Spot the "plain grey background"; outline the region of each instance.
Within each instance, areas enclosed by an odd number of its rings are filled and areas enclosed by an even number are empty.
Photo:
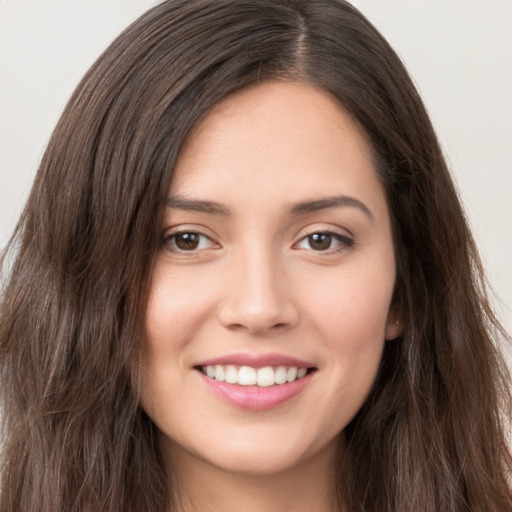
[[[495,307],[508,332],[512,331],[512,0],[352,0],[354,4],[373,22],[395,48],[406,64],[424,99],[451,167],[484,260],[490,282],[496,293]],[[83,74],[99,54],[122,29],[145,10],[157,3],[153,0],[0,0],[0,247],[6,243],[28,194],[37,166],[52,130],[69,96]]]

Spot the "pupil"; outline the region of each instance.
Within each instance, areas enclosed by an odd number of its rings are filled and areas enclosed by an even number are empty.
[[[308,237],[310,245],[313,249],[318,250],[324,250],[329,248],[331,244],[331,235],[327,234],[317,233]]]
[[[199,236],[195,233],[183,233],[176,236],[176,240],[175,242],[177,247],[182,250],[192,250],[196,249],[199,243]]]

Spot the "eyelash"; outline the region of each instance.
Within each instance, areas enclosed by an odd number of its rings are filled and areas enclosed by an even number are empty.
[[[188,253],[193,254],[205,249],[200,249],[196,248],[191,250],[181,249],[175,246],[176,238],[181,235],[195,235],[201,239],[206,239],[213,244],[214,244],[213,240],[207,235],[199,231],[195,230],[188,230],[180,230],[164,236],[162,241],[162,245],[166,247],[170,252],[183,254]],[[170,244],[174,245],[173,249]]]
[[[327,255],[338,253],[348,248],[354,247],[354,240],[348,236],[339,233],[334,231],[326,230],[315,230],[308,233],[306,233],[299,241],[294,244],[294,248],[314,235],[321,235],[331,237],[330,241],[335,240],[338,242],[338,246],[324,250],[306,249],[312,252]],[[176,247],[176,238],[181,235],[190,235],[199,237],[199,244],[201,244],[201,239],[207,239],[211,244],[215,244],[211,237],[197,230],[180,230],[164,236],[161,244],[169,251],[173,253],[184,254],[195,254],[206,249],[204,248],[194,248],[189,250]]]
[[[311,251],[311,252],[324,254],[326,255],[335,254],[343,251],[354,246],[354,239],[346,235],[330,230],[314,230],[305,234],[294,246],[294,247],[303,242],[307,240],[311,237],[315,235],[322,235],[331,237],[331,240],[336,240],[339,244],[334,248],[322,250],[307,249]]]

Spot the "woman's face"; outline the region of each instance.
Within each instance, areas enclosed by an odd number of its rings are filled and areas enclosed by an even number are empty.
[[[161,449],[169,460],[198,461],[231,471],[266,474],[283,470],[333,452],[341,433],[365,401],[376,376],[385,340],[398,336],[398,325],[390,307],[395,280],[395,263],[389,214],[382,186],[377,179],[368,144],[357,124],[326,94],[305,84],[272,82],[240,91],[217,105],[194,130],[182,150],[175,169],[161,232],[162,243],[152,278],[147,316],[147,356],[143,371],[142,405],[159,429]]]

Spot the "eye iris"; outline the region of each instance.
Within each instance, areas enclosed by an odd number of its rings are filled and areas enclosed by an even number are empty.
[[[176,235],[175,239],[175,243],[177,247],[181,250],[193,250],[197,248],[199,244],[199,235],[195,233],[181,233]]]
[[[322,233],[316,233],[308,236],[308,240],[311,248],[315,250],[324,250],[328,249],[331,245],[332,237],[330,234]]]

